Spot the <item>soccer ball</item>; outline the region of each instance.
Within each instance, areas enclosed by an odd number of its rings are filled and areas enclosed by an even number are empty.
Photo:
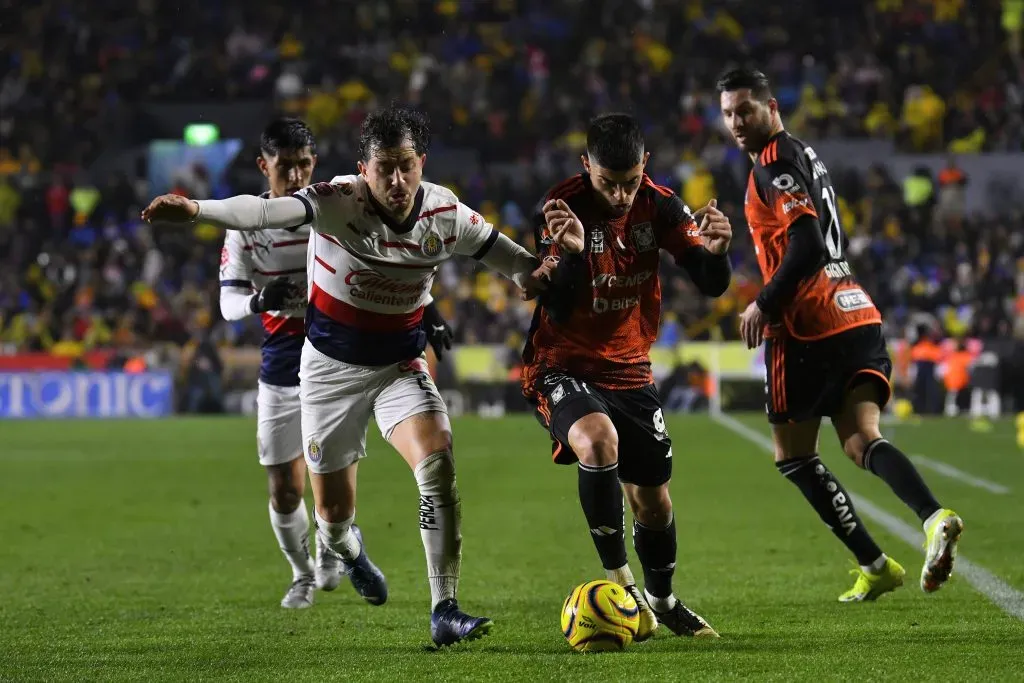
[[[561,628],[563,634],[573,649],[582,652],[613,651],[625,649],[632,641],[637,632],[639,623],[639,609],[633,597],[619,585],[607,580],[595,580],[577,586],[565,600],[561,613]]]

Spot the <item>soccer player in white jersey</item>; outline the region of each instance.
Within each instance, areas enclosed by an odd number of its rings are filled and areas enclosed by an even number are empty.
[[[312,607],[317,574],[321,584],[339,583],[342,564],[328,553],[322,553],[316,573],[309,550],[309,518],[303,499],[307,467],[302,456],[299,369],[304,333],[303,321],[306,304],[306,253],[310,232],[308,224],[254,232],[227,231],[220,264],[220,309],[225,320],[236,320],[259,314],[264,328],[257,398],[257,446],[259,462],[268,471],[271,526],[294,577],[280,605],[286,608]],[[261,197],[286,197],[309,185],[317,161],[315,139],[305,123],[297,119],[278,119],[269,124],[262,134],[257,166],[267,179],[270,190]]]
[[[431,635],[438,647],[482,636],[491,629],[491,620],[462,613],[455,597],[461,562],[460,503],[456,485],[451,430],[446,407],[427,371],[422,355],[426,340],[422,316],[436,268],[455,254],[471,256],[516,282],[530,299],[545,289],[550,267],[501,234],[447,189],[421,180],[430,135],[423,115],[394,106],[371,113],[361,127],[359,173],[310,186],[291,197],[270,199],[245,196],[198,202],[174,195],[158,196],[142,213],[148,221],[196,222],[200,220],[236,230],[261,230],[309,223],[314,234],[308,251],[309,301],[300,373],[302,437],[314,495],[318,545],[337,551],[356,590],[371,604],[382,604],[388,596],[384,575],[368,559],[362,537],[354,523],[357,461],[365,455],[365,433],[372,413],[382,433],[412,468],[419,490],[417,516],[425,551],[432,602]]]

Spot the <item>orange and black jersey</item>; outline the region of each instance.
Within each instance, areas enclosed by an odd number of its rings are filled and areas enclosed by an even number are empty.
[[[804,340],[824,338],[861,325],[881,323],[881,315],[870,298],[855,280],[845,256],[848,241],[839,221],[836,196],[826,167],[809,146],[784,131],[772,137],[756,159],[749,177],[745,200],[745,211],[765,285],[757,300],[759,306],[773,321],[782,322],[793,337]]]
[[[660,249],[671,253],[705,295],[718,296],[728,288],[731,272],[728,257],[711,255],[703,246],[691,212],[671,190],[656,185],[645,175],[628,215],[609,219],[587,174],[579,174],[554,187],[540,204],[534,220],[539,257],[559,260],[549,290],[540,298],[523,353],[524,366],[523,381],[525,394],[530,397],[535,379],[546,371],[559,371],[605,389],[628,389],[646,386],[652,382],[649,351],[657,337],[661,314],[661,293],[659,275]],[[564,254],[551,242],[540,207],[549,199],[563,199],[584,225],[585,243],[581,254]]]

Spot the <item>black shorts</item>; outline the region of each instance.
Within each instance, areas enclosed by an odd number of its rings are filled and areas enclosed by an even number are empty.
[[[892,364],[880,325],[873,324],[857,327],[823,339],[812,341],[803,341],[791,338],[770,338],[765,341],[767,411],[771,424],[794,423],[816,418],[837,416],[840,412],[846,395],[851,388],[865,381],[877,382],[879,389],[879,404],[884,407],[891,397],[890,379]]]
[[[672,451],[657,390],[653,384],[637,389],[612,390],[592,386],[579,379],[557,372],[549,372],[536,379],[533,393],[536,418],[549,432],[552,439],[552,457],[556,464],[573,464],[579,460],[569,445],[568,433],[573,424],[579,419],[591,413],[603,413],[611,419],[619,440],[618,476],[621,481],[641,486],[659,486],[670,480],[672,468]]]

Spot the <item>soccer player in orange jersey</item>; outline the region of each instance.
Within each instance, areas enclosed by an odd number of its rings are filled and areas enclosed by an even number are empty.
[[[919,583],[925,592],[937,591],[950,576],[963,522],[954,511],[941,507],[907,456],[882,436],[879,427],[881,410],[891,398],[889,379],[892,368],[877,307],[855,279],[845,256],[847,240],[839,221],[836,194],[825,165],[812,148],[786,132],[766,77],[759,71],[740,69],[728,72],[717,82],[724,122],[738,144],[754,160],[745,195],[745,212],[765,285],[757,298],[740,317],[741,334],[751,349],[765,342],[769,420],[772,424],[776,465],[780,473],[796,485],[829,528],[854,554],[860,567],[854,586],[838,598],[844,602],[871,600],[903,584],[904,568],[884,554],[866,530],[844,488],[816,454],[821,418],[829,416],[844,451],[856,464],[880,477],[921,520],[927,537],[927,554]]]

